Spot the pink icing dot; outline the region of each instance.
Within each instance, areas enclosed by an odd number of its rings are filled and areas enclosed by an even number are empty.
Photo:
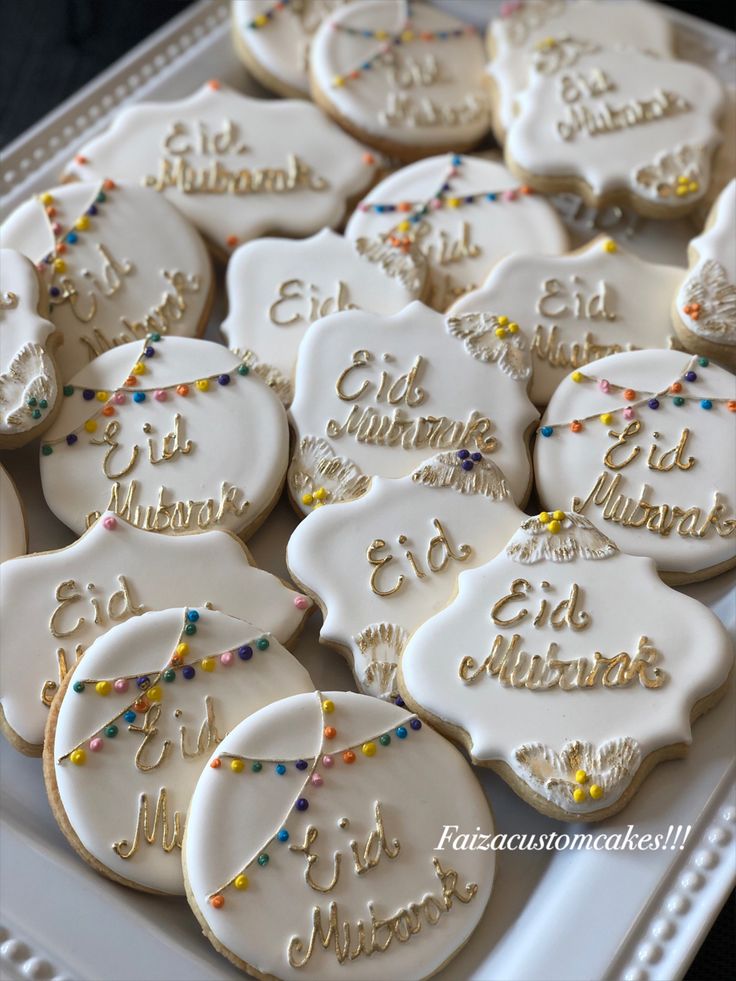
[[[362,212],[366,212],[370,211],[370,205],[364,202],[361,202],[358,206],[358,210]]]
[[[334,765],[334,760],[332,756],[328,755],[324,755],[322,759],[323,764],[326,768],[330,768]]]
[[[127,679],[123,678],[120,678],[115,681],[113,686],[115,691],[118,693],[125,693],[129,687],[129,683]]]
[[[220,655],[220,661],[223,665],[228,666],[233,663],[233,654],[230,650]]]
[[[320,787],[323,785],[324,781],[321,775],[316,773],[311,776],[311,783],[316,787]]]
[[[59,222],[53,222],[51,226],[52,230],[55,235],[59,235],[62,230],[62,227]]]
[[[602,392],[607,393],[610,391],[610,385],[608,381],[604,379],[601,379],[598,384],[599,388]]]
[[[502,196],[504,201],[513,201],[516,199],[517,195],[515,191],[511,189],[510,190],[504,191]]]
[[[307,597],[303,595],[296,595],[293,600],[294,606],[298,609],[303,610],[307,609],[309,605],[309,601]]]
[[[154,393],[154,400],[161,402],[166,401],[168,396],[165,390],[156,390]]]
[[[89,749],[94,752],[97,752],[103,750],[103,739],[99,737],[95,737],[90,740],[89,745]]]
[[[106,515],[103,519],[102,523],[104,527],[108,530],[114,530],[117,526],[117,518],[113,515]]]
[[[627,420],[633,419],[635,414],[633,409],[630,407],[626,407],[623,411],[623,417]]]
[[[435,210],[436,210],[442,207],[442,203],[441,199],[437,198],[433,198],[430,203],[430,207]]]
[[[125,403],[126,399],[124,392],[115,392],[112,397],[112,401],[116,404],[120,405]]]

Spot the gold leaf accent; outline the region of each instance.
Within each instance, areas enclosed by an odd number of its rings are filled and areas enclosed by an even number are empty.
[[[355,240],[354,246],[358,255],[375,264],[379,264],[383,272],[388,276],[399,280],[405,288],[414,294],[419,296],[427,276],[427,260],[414,243],[406,252],[391,244],[385,235],[379,235],[375,239],[360,237]]]
[[[353,500],[365,494],[370,485],[370,477],[362,473],[356,464],[348,458],[336,456],[328,442],[320,437],[307,436],[302,438],[290,464],[288,475],[289,488],[298,502],[305,493],[313,493],[321,487],[328,491],[326,503],[332,503]]]
[[[531,355],[524,336],[520,334],[501,337],[496,336],[495,329],[502,328],[497,315],[485,312],[470,312],[458,316],[448,317],[446,322],[449,332],[455,337],[464,341],[466,349],[477,360],[488,363],[496,363],[503,372],[515,380],[526,380],[532,375]]]
[[[484,459],[474,463],[472,471],[463,470],[462,463],[455,451],[447,451],[436,455],[412,473],[412,481],[430,487],[451,487],[462,494],[481,494],[494,500],[501,500],[509,497],[509,490],[503,473],[494,462]]]
[[[565,512],[561,530],[556,534],[551,534],[548,529],[548,525],[540,521],[539,517],[531,517],[523,522],[506,547],[506,554],[513,559],[524,564],[533,564],[540,561],[569,562],[579,557],[592,560],[605,559],[618,552],[617,546],[594,526],[587,518],[574,512]]]
[[[361,688],[365,693],[384,698],[389,698],[396,694],[395,677],[398,662],[408,640],[408,635],[405,629],[397,624],[387,623],[374,623],[366,627],[355,639],[356,645],[368,662],[362,670],[356,663],[355,668]]]
[[[681,179],[686,177],[688,181],[696,181],[699,186],[699,192],[694,193],[700,198],[708,186],[710,173],[709,152],[705,147],[685,144],[670,152],[664,152],[657,156],[653,163],[642,165],[635,170],[634,179],[640,193],[654,201],[660,202],[669,200],[679,201],[676,190]],[[691,193],[688,198],[693,198]]]
[[[692,330],[696,333],[713,335],[715,340],[728,343],[736,343],[736,286],[730,282],[723,266],[715,260],[709,259],[695,270],[695,274],[686,281],[683,292],[684,304],[697,303],[700,307],[697,319],[690,318]]]
[[[14,430],[31,428],[35,423],[28,408],[28,402],[32,397],[38,401],[45,399],[51,406],[56,396],[56,385],[53,364],[41,346],[36,343],[26,343],[13,358],[6,372],[0,375],[0,405],[8,407],[0,421],[8,428]]]

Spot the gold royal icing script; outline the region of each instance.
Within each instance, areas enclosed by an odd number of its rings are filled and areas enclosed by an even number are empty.
[[[299,190],[323,191],[329,187],[329,181],[314,172],[312,167],[295,154],[287,154],[286,166],[230,169],[218,157],[248,153],[248,147],[242,143],[238,124],[224,119],[222,126],[213,133],[203,120],[195,124],[182,121],[173,121],[162,140],[163,154],[159,160],[159,169],[157,175],[148,175],[143,178],[143,184],[158,191],[174,188],[186,194],[222,194],[245,195],[260,193],[281,193]],[[193,163],[190,155],[215,158],[203,164]]]

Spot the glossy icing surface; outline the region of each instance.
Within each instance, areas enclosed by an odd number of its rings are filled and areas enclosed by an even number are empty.
[[[494,833],[487,801],[471,770],[454,748],[428,727],[413,728],[411,715],[393,704],[343,691],[294,696],[262,710],[235,729],[218,749],[221,766],[204,770],[191,802],[184,858],[191,903],[203,926],[234,956],[262,973],[286,979],[385,979],[423,978],[433,973],[461,947],[479,921],[492,888],[494,852],[436,850],[445,823]],[[317,923],[327,935],[331,915],[337,920],[330,944],[320,943]],[[245,763],[241,773],[229,769],[234,756]],[[263,760],[263,773],[251,773],[252,760]],[[284,776],[273,775],[276,760],[287,767]],[[248,888],[236,888],[235,879],[245,873]],[[321,709],[321,698],[333,706],[328,714]],[[256,861],[261,854],[268,854],[267,868]],[[324,735],[326,724],[336,731],[331,739]],[[212,895],[220,895],[223,903],[213,907]],[[343,758],[344,751],[355,755],[349,765]],[[304,771],[294,764],[300,759],[308,764]],[[413,929],[399,929],[396,917]]]
[[[281,643],[287,643],[297,632],[311,604],[276,577],[252,566],[250,555],[237,538],[219,530],[191,536],[165,536],[139,529],[108,513],[71,546],[55,551],[20,557],[4,565],[0,579],[0,599],[4,615],[0,619],[0,650],[2,710],[7,724],[24,742],[40,748],[51,700],[62,677],[94,640],[117,624],[139,614],[188,603],[199,608],[211,603],[215,609],[257,623]],[[105,519],[114,519],[114,525],[107,527]]]
[[[110,871],[142,887],[170,893],[184,892],[180,853],[188,804],[198,777],[216,746],[244,717],[282,697],[313,690],[309,674],[287,650],[253,624],[209,610],[194,610],[198,617],[194,636],[184,633],[188,610],[169,609],[142,615],[114,628],[94,642],[74,672],[62,702],[47,754],[54,765],[54,775],[65,816],[86,852]],[[184,667],[169,669],[171,656],[183,638],[189,649],[182,657]],[[96,690],[100,680],[109,682],[111,690],[103,696]],[[237,653],[247,645],[253,653],[244,661]],[[81,766],[71,754],[81,749],[86,755]],[[191,679],[183,672],[186,665],[195,668]]]

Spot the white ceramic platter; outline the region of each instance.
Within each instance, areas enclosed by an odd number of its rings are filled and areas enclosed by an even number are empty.
[[[612,833],[633,824],[639,833],[661,833],[671,824],[692,825],[683,849],[654,852],[500,852],[493,896],[480,927],[460,954],[440,976],[442,981],[511,979],[677,979],[685,972],[736,878],[736,766],[734,760],[736,697],[733,687],[718,707],[696,724],[689,759],[660,765],[628,808],[601,828]],[[12,981],[113,981],[124,977],[133,981],[215,981],[242,976],[204,940],[185,902],[132,893],[96,875],[73,853],[57,828],[46,801],[39,760],[21,757],[0,739],[0,978]],[[209,77],[217,77],[242,90],[260,94],[231,50],[226,0],[200,0],[7,148],[0,183],[3,214],[34,192],[54,184],[65,161],[122,105],[141,99],[171,99],[184,96]],[[597,216],[570,195],[557,200],[579,242],[602,227],[641,255],[684,266],[690,224],[640,221],[616,210]],[[35,444],[1,459],[16,481],[27,509],[31,551],[68,545],[73,536],[48,512],[40,492]],[[736,46],[733,36],[685,15],[673,15],[685,53],[725,76],[733,73]],[[493,773],[478,771],[491,800],[499,832],[541,833],[564,829],[527,807]],[[295,650],[321,688],[351,688],[351,674],[339,658],[317,644],[318,621],[314,617]],[[250,544],[261,566],[285,576],[284,547],[296,518],[283,501]],[[736,635],[736,572],[687,590],[710,605]],[[452,11],[482,26],[501,4],[492,0],[451,0]],[[209,334],[214,340],[224,313],[222,277]]]

